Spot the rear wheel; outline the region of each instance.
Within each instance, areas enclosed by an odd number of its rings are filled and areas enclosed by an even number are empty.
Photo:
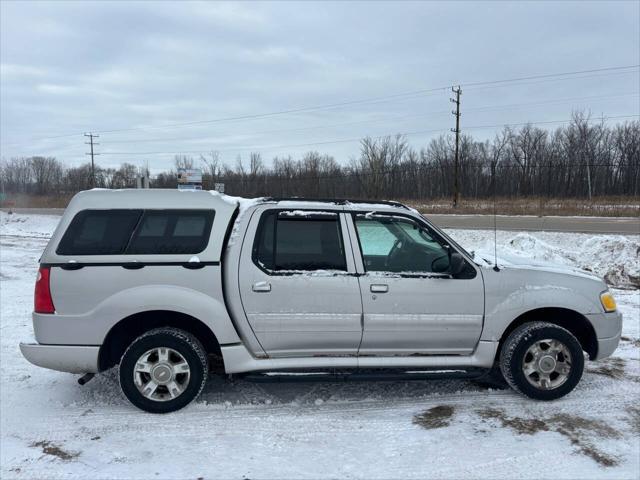
[[[573,390],[581,378],[584,367],[584,357],[581,345],[575,337],[567,330],[554,324],[543,322],[530,322],[516,328],[509,336],[503,345],[500,357],[500,367],[503,375],[508,384],[517,391],[531,398],[542,400],[552,400],[562,397]]]
[[[183,408],[200,394],[205,384],[207,371],[207,357],[204,349],[196,337],[180,329],[166,327],[152,330],[135,339],[125,352],[120,363],[119,374],[121,389],[130,402],[140,409],[154,413],[167,413]]]

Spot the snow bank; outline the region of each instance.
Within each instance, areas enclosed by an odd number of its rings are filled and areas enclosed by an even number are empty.
[[[525,258],[540,264],[562,265],[586,271],[603,278],[609,285],[624,287],[640,287],[640,236],[598,235],[576,233],[539,232],[533,233],[524,232],[520,233],[498,231],[498,257],[507,259],[511,257]],[[475,251],[478,256],[493,262],[493,231],[448,230],[448,233],[463,246],[470,251]]]

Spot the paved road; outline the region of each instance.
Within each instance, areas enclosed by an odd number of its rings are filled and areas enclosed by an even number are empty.
[[[497,216],[495,219],[498,230],[546,231],[619,234],[632,235],[640,235],[640,218],[621,217],[572,217],[550,216],[546,217],[526,216]],[[438,225],[444,228],[479,229],[493,229],[494,219],[493,215],[442,215],[432,214],[427,217]]]
[[[622,234],[631,235],[640,235],[640,218],[596,217],[571,217],[551,216],[547,217],[525,216],[496,216],[497,228],[501,230],[544,231]],[[427,217],[442,228],[479,229],[493,229],[494,217],[490,215],[465,215],[431,214]],[[14,212],[21,213],[61,215],[64,209],[48,208],[15,208]]]

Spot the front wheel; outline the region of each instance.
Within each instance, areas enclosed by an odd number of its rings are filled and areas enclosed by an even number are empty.
[[[584,356],[580,343],[568,330],[553,324],[545,322],[533,322],[523,324],[512,332],[503,345],[500,357],[500,368],[505,379],[510,386],[517,391],[531,398],[541,400],[553,400],[561,397],[572,391],[582,377],[584,366]]]
[[[192,335],[179,329],[166,327],[154,329],[142,335],[132,342],[121,359],[119,370],[119,378],[122,391],[129,401],[138,408],[153,413],[167,413],[183,408],[199,395],[205,384],[207,372],[207,356],[200,342]]]

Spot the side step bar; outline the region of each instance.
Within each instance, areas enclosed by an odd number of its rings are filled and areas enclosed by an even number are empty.
[[[479,367],[484,368],[492,368],[498,345],[498,341],[480,341],[472,355],[431,355],[409,356],[336,356],[290,357],[268,358],[256,358],[241,344],[221,346],[221,352],[224,360],[225,372],[231,374],[250,372],[301,371],[328,371],[340,369],[395,369],[404,371],[419,370],[466,370]]]
[[[459,370],[408,371],[364,371],[306,372],[280,372],[250,373],[238,376],[245,380],[258,383],[295,383],[355,381],[405,381],[447,379],[474,379],[479,378],[486,373],[486,369],[478,368],[479,369]]]

